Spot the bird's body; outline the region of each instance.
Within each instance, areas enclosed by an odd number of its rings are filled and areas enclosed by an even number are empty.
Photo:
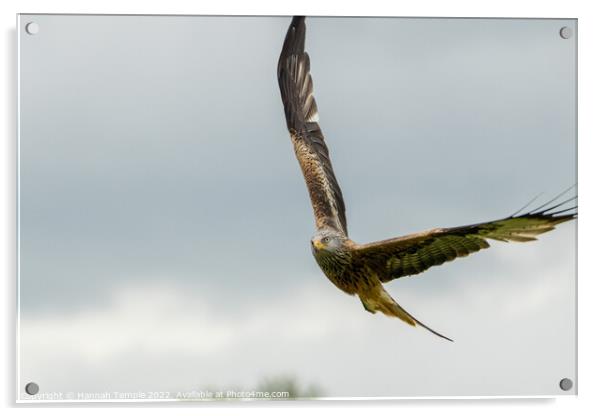
[[[552,230],[558,224],[576,218],[575,207],[562,209],[563,205],[575,198],[550,206],[562,194],[542,206],[521,215],[512,215],[499,220],[451,228],[441,228],[367,244],[359,244],[348,238],[344,199],[333,170],[325,140],[318,123],[318,113],[313,91],[309,57],[305,50],[305,23],[303,17],[294,17],[288,30],[278,64],[278,78],[287,124],[294,150],[306,182],[314,213],[317,229],[311,241],[312,253],[323,272],[334,285],[347,294],[358,296],[366,310],[372,313],[379,312],[389,316],[396,317],[413,326],[418,325],[443,338],[450,340],[420,322],[401,307],[384,289],[383,284],[399,277],[418,274],[430,268],[489,247],[488,240],[523,242],[535,240],[537,235]]]

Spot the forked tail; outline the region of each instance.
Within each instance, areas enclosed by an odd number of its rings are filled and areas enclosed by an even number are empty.
[[[381,285],[367,294],[358,294],[366,310],[372,313],[379,311],[388,316],[396,317],[412,326],[418,325],[435,335],[449,341],[453,342],[452,338],[447,337],[425,325],[401,307],[387,292],[382,285]]]

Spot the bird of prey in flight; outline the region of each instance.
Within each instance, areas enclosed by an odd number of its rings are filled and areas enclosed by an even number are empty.
[[[312,252],[321,269],[331,282],[341,290],[351,295],[357,295],[368,312],[374,313],[378,311],[386,315],[398,318],[412,326],[418,325],[438,336],[451,341],[451,339],[426,326],[400,306],[384,288],[383,284],[400,277],[418,274],[430,268],[489,247],[488,239],[508,242],[525,242],[535,240],[537,235],[553,230],[557,224],[576,218],[576,206],[565,208],[567,203],[577,197],[553,205],[563,194],[534,210],[518,215],[520,211],[503,219],[452,228],[438,228],[410,235],[364,244],[355,243],[348,236],[344,202],[341,190],[337,182],[323,134],[318,123],[318,114],[310,71],[310,60],[305,48],[305,17],[293,17],[285,38],[277,69],[277,74],[286,121],[295,152],[307,185],[313,209],[317,229],[311,241]]]

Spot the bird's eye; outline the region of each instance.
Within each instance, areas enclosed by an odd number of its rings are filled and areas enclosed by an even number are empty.
[[[330,239],[330,237],[324,237],[323,240],[324,243],[329,243]]]

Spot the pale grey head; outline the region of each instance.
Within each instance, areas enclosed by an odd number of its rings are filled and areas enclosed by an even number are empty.
[[[340,231],[329,228],[323,228],[316,231],[311,240],[312,251],[314,255],[320,252],[336,253],[344,250],[344,243],[348,238]]]

